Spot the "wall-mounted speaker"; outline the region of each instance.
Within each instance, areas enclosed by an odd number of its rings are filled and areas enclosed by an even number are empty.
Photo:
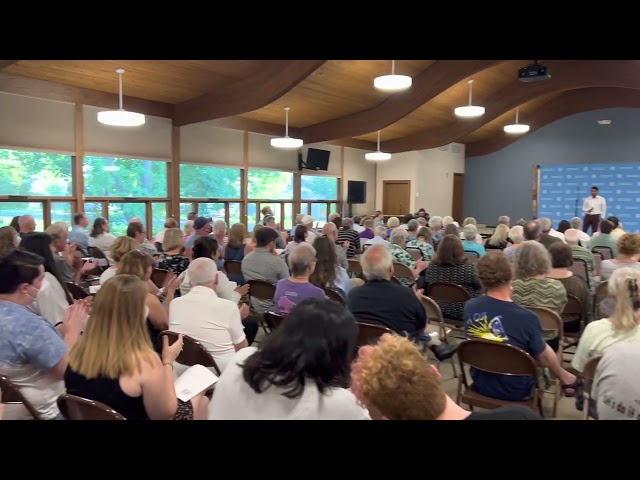
[[[361,204],[366,203],[366,185],[367,185],[365,181],[348,181],[347,203],[357,204]]]

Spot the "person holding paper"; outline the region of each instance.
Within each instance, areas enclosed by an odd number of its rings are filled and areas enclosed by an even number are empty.
[[[206,418],[209,401],[202,390],[185,403],[177,398],[173,375],[173,364],[181,351],[183,343],[181,335],[173,345],[169,346],[167,337],[163,337],[163,348],[161,357],[154,350],[145,324],[147,288],[144,282],[134,275],[119,274],[102,285],[94,300],[92,314],[83,335],[70,352],[69,363],[64,376],[65,385],[68,393],[106,404],[129,420],[185,420]]]
[[[251,347],[240,350],[228,364],[216,385],[215,397],[209,407],[209,419],[302,420],[361,420],[370,419],[368,412],[358,404],[353,394],[344,387],[348,384],[351,365],[357,349],[357,328],[354,316],[343,306],[329,300],[307,298],[295,307],[280,326],[267,336],[259,348]]]

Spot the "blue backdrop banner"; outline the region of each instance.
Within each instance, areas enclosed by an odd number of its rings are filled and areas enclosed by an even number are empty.
[[[640,162],[629,163],[540,165],[540,177],[538,197],[538,217],[546,217],[552,219],[555,229],[561,219],[569,220],[576,215],[582,219],[584,215],[582,208],[584,200],[590,193],[591,186],[599,187],[599,194],[606,199],[607,207],[606,216],[616,216],[623,225],[623,229],[627,232],[640,232]]]

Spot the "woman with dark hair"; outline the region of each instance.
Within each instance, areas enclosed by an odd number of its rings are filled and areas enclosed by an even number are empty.
[[[20,245],[21,239],[17,232],[13,227],[9,226],[0,227],[0,255],[7,253],[15,249]]]
[[[51,248],[51,238],[48,234],[40,232],[34,232],[23,239],[20,246],[24,250],[36,254],[43,258],[43,263],[45,271],[45,276],[40,289],[31,307],[35,313],[47,319],[51,324],[55,326],[63,321],[64,313],[68,306],[74,303],[73,298],[66,287],[65,283],[61,279],[56,266]]]
[[[107,256],[109,255],[109,249],[116,239],[117,237],[110,233],[109,232],[109,221],[102,217],[97,217],[94,221],[88,242],[88,247],[95,247],[99,249]]]
[[[298,246],[302,243],[306,241],[307,233],[307,229],[306,225],[299,225],[295,227],[294,233],[293,240],[287,244],[285,249],[285,253],[289,254]]]
[[[469,293],[472,298],[479,295],[481,287],[473,264],[467,263],[461,240],[457,235],[446,235],[441,240],[435,255],[425,272],[425,293],[429,283],[448,283],[460,285]],[[463,321],[463,309],[464,303],[456,302],[445,302],[437,301],[445,318]]]
[[[10,226],[12,227],[18,232],[20,231],[19,222],[19,220],[20,216],[14,216],[11,221]]]
[[[346,308],[332,301],[308,298],[297,305],[278,328],[271,333],[258,348],[250,347],[240,350],[226,368],[216,385],[215,399],[209,406],[209,419],[247,419],[346,420],[369,419],[368,413],[360,406],[352,393],[343,387],[348,382],[351,364],[357,350],[357,328],[354,317]]]
[[[353,286],[361,285],[363,281],[357,278],[357,283],[350,279],[346,270],[338,264],[337,255],[335,245],[328,237],[322,236],[315,239],[313,245],[316,251],[316,264],[315,269],[309,279],[310,283],[321,288],[327,287],[336,289],[346,301],[346,296]]]
[[[565,231],[571,228],[572,228],[570,222],[567,220],[561,220],[558,224],[558,226],[557,231],[563,234],[565,233]]]

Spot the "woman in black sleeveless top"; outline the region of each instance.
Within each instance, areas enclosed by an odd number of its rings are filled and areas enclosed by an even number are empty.
[[[254,248],[244,243],[246,236],[246,228],[244,224],[240,223],[236,223],[230,228],[228,236],[228,242],[225,248],[225,261],[237,261],[241,262],[247,254],[251,252]],[[244,285],[246,281],[243,276],[231,273],[227,273],[228,278],[232,281],[236,282],[239,286]]]

